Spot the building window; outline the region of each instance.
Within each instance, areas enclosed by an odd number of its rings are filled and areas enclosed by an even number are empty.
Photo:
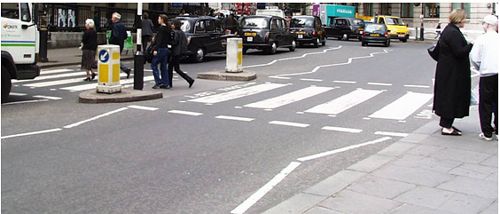
[[[378,15],[392,15],[392,12],[391,3],[381,3],[380,6],[380,14]]]
[[[411,3],[402,3],[401,6],[401,17],[404,18],[413,18],[413,4]]]
[[[371,3],[363,3],[363,12],[365,16],[373,16],[373,4]]]
[[[424,6],[424,17],[427,18],[439,18],[439,13],[440,7],[438,3],[425,3]]]
[[[465,12],[468,19],[470,16],[470,3],[452,3],[452,12],[455,9],[461,9],[465,10]]]

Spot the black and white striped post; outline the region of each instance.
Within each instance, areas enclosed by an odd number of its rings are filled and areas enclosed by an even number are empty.
[[[136,51],[134,57],[134,89],[137,90],[142,90],[144,85],[144,63],[145,59],[144,55],[142,51],[142,18],[142,3],[138,3],[137,8],[137,13],[138,17],[136,27],[137,25],[136,41],[137,39]]]

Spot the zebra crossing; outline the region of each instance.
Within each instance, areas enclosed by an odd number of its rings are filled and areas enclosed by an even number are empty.
[[[297,112],[303,114],[316,114],[332,116],[337,116],[348,111],[355,109],[360,109],[366,111],[366,118],[373,119],[381,119],[403,121],[413,115],[419,115],[418,110],[427,107],[433,96],[431,93],[425,93],[409,91],[403,92],[397,92],[399,97],[394,100],[394,94],[389,95],[388,90],[380,90],[357,88],[347,93],[342,94],[336,92],[339,87],[332,87],[308,86],[298,89],[286,90],[291,84],[276,83],[269,82],[215,94],[210,94],[206,96],[190,99],[182,102],[200,103],[210,105],[232,101],[237,103],[241,101],[241,106],[235,106],[241,108],[249,108],[271,110],[278,109],[284,106],[296,104],[301,107],[305,103],[309,106],[305,110]],[[322,103],[311,103],[308,99],[319,95],[335,93],[336,98]],[[391,96],[390,102],[381,108],[377,109],[370,104],[366,104],[368,101],[380,98],[388,100],[385,96]],[[259,94],[266,97],[258,101],[249,103],[245,102],[246,99]],[[280,94],[275,93],[271,96],[265,96],[269,93],[280,88]]]

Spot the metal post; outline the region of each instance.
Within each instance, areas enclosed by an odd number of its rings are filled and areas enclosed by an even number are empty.
[[[136,51],[134,57],[134,89],[137,90],[142,90],[144,85],[144,61],[145,59],[142,50],[142,22],[137,24],[137,32],[136,37],[137,43]],[[142,3],[138,3],[137,8],[137,14],[139,18],[137,22],[142,21]]]
[[[423,12],[424,14],[424,5],[422,4],[421,3],[422,7],[422,14],[420,16],[421,23],[420,32],[420,41],[424,41],[424,17]]]
[[[48,62],[48,56],[47,52],[48,46],[48,34],[47,17],[48,16],[44,15],[40,17],[40,31],[39,29],[40,36],[39,53],[39,57],[41,62]]]

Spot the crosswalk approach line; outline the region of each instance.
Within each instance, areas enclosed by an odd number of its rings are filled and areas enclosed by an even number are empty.
[[[405,119],[416,111],[421,107],[427,103],[433,96],[432,94],[420,93],[411,92],[407,92],[406,94],[379,110],[369,116],[371,118],[387,119],[398,120],[403,120]]]
[[[321,87],[313,86],[305,88],[295,91],[276,97],[249,104],[245,105],[244,107],[256,108],[271,109],[280,107],[295,102],[329,91],[335,88],[331,87]]]
[[[213,104],[240,98],[264,92],[283,87],[288,85],[289,84],[267,83],[263,83],[265,84],[261,84],[244,88],[231,91],[213,95],[194,99],[188,100],[188,101],[192,102],[196,102],[208,104]]]
[[[318,105],[305,111],[307,113],[316,113],[321,114],[336,115],[341,113],[372,98],[383,92],[382,90],[376,90],[356,89],[356,90],[335,99],[326,103]]]

